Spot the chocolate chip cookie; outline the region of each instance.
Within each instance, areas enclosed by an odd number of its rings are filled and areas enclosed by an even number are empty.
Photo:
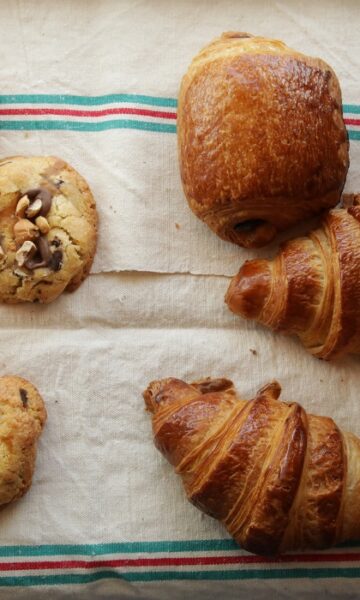
[[[97,216],[95,202],[87,183],[69,164],[55,157],[30,157],[16,156],[3,159],[0,163],[0,301],[8,303],[29,302],[49,303],[58,297],[64,290],[74,291],[88,275],[96,249],[97,229]]]
[[[0,426],[0,506],[5,505],[21,497],[30,487],[35,466],[36,450],[36,444],[46,420],[46,410],[42,399],[35,387],[26,380],[16,376],[2,376],[0,380],[0,409],[1,413]]]

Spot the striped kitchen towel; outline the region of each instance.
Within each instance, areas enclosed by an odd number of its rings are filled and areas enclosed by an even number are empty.
[[[232,377],[248,397],[259,385],[276,376],[284,382],[288,399],[300,401],[312,412],[328,414],[359,434],[358,363],[352,358],[335,369],[308,356],[291,340],[277,338],[251,324],[237,323],[222,305],[228,277],[244,259],[267,254],[270,250],[251,252],[221,241],[190,212],[182,192],[177,162],[176,135],[177,89],[190,60],[204,44],[225,30],[240,30],[280,38],[297,49],[324,58],[335,68],[342,85],[345,117],[351,143],[351,165],[346,190],[360,191],[360,126],[358,6],[355,1],[302,3],[297,0],[254,0],[211,2],[204,0],[104,0],[100,2],[64,0],[59,4],[41,0],[20,0],[16,3],[0,2],[0,155],[29,154],[55,154],[72,163],[87,179],[95,195],[100,213],[99,247],[91,276],[73,296],[65,296],[52,306],[6,307],[0,312],[1,370],[16,372],[36,382],[45,398],[50,416],[41,442],[33,488],[25,498],[1,512],[0,600],[52,598],[182,600],[187,598],[267,600],[271,598],[357,598],[360,573],[360,545],[352,544],[322,552],[304,552],[273,559],[249,555],[228,539],[222,527],[187,503],[178,480],[153,447],[148,416],[144,414],[141,392],[152,377],[176,375],[191,379],[208,375]]]

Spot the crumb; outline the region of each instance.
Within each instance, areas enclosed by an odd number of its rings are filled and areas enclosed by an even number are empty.
[[[58,403],[58,400],[55,400],[55,403]]]
[[[179,230],[181,226],[179,225],[181,224],[175,223],[175,226],[177,230]]]
[[[323,383],[323,379],[320,379],[320,382]]]
[[[27,131],[25,131],[24,134],[24,138],[26,138],[26,139],[30,137],[30,133]]]
[[[251,348],[250,347],[250,352],[255,356],[258,354],[256,350]]]

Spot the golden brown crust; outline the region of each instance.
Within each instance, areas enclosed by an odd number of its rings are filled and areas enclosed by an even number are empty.
[[[1,411],[0,432],[0,507],[21,497],[30,487],[35,466],[37,440],[43,428],[47,418],[46,411],[42,398],[36,388],[29,382],[22,378],[12,375],[0,377],[0,407]]]
[[[298,404],[279,401],[280,385],[275,381],[261,389],[252,401],[242,401],[228,381],[224,389],[215,382],[216,391],[207,392],[208,388],[174,379],[154,381],[144,393],[145,401],[152,414],[155,443],[181,476],[189,500],[206,513],[220,520],[239,544],[244,548],[255,553],[270,554],[299,549],[328,547],[346,539],[357,539],[360,534],[360,514],[357,497],[360,487],[360,440],[351,434],[341,432],[331,418],[309,415]]]
[[[69,164],[56,157],[33,157],[15,156],[0,160],[0,223],[1,227],[0,252],[0,302],[17,303],[26,301],[48,303],[54,300],[64,291],[74,291],[88,275],[91,267],[96,249],[97,237],[97,213],[94,199],[87,183]],[[16,253],[21,245],[16,238],[15,232],[20,220],[16,213],[19,200],[31,189],[47,190],[51,197],[51,205],[46,217],[48,231],[41,235],[46,241],[53,256],[57,254],[61,258],[53,268],[46,265],[31,269],[19,267]],[[41,232],[37,231],[35,244],[39,238]],[[32,225],[26,217],[22,222]],[[34,216],[32,226],[37,229]]]
[[[225,299],[231,311],[246,318],[255,319],[276,331],[297,335],[307,350],[320,358],[329,359],[348,353],[360,353],[360,205],[353,201],[352,207],[334,209],[325,215],[319,228],[313,231],[306,237],[294,239],[283,244],[279,253],[273,261],[259,260],[247,261],[232,280]]]
[[[178,110],[178,144],[181,175],[185,194],[193,212],[222,238],[247,247],[260,247],[271,241],[277,233],[295,223],[336,205],[340,197],[349,164],[347,135],[342,116],[341,92],[335,73],[324,61],[304,55],[289,48],[281,42],[232,32],[221,36],[206,47],[195,57],[181,83]]]

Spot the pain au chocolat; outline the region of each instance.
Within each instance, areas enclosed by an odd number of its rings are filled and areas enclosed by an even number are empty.
[[[307,56],[288,47],[283,42],[243,33],[225,33],[207,46],[195,57],[181,83],[178,110],[178,144],[181,175],[184,191],[191,209],[202,220],[221,238],[247,248],[263,246],[271,241],[277,233],[338,203],[344,185],[349,163],[349,149],[348,138],[342,115],[342,98],[338,80],[332,68],[320,59]]]

